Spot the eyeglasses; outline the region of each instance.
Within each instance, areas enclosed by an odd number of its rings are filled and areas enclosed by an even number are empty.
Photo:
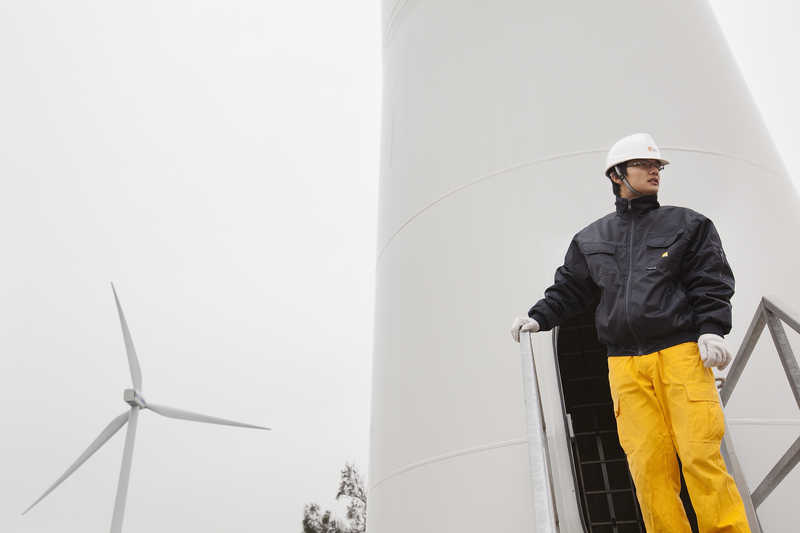
[[[625,164],[629,167],[641,167],[645,169],[654,168],[660,171],[664,170],[664,165],[660,161],[648,159],[638,159],[629,161]]]

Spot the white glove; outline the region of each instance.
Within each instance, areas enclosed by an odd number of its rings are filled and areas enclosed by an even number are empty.
[[[512,338],[518,343],[520,339],[520,331],[526,331],[535,332],[539,331],[540,327],[537,321],[528,317],[517,317],[512,324],[511,331]]]
[[[697,343],[700,353],[700,357],[705,367],[715,366],[722,371],[731,361],[732,355],[725,345],[722,337],[712,333],[707,333],[699,336]]]

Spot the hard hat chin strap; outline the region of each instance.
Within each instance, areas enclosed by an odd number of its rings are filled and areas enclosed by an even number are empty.
[[[631,186],[626,177],[623,177],[622,180],[623,182],[630,191],[634,194],[638,196],[644,195],[640,192],[636,190]]]
[[[628,182],[627,177],[624,173],[623,174],[618,166],[614,166],[615,170],[617,174],[625,185],[629,190],[632,194],[639,196],[643,196],[643,194],[632,187],[632,185]]]

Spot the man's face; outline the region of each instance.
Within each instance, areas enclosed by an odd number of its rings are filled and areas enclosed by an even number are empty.
[[[627,178],[632,187],[643,195],[652,195],[657,193],[659,189],[660,179],[660,174],[659,170],[663,167],[659,161],[650,159],[636,159],[627,162]],[[634,196],[623,183],[620,189],[620,193],[623,198],[632,198]],[[617,182],[621,183],[621,179]]]

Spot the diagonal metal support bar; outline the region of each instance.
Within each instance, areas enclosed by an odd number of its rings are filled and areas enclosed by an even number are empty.
[[[795,356],[781,320],[800,334],[800,320],[787,312],[784,307],[777,305],[774,300],[763,297],[752,320],[721,390],[720,396],[724,406],[727,402],[746,365],[763,330],[766,326],[769,330],[783,368],[798,407],[800,407],[800,366]],[[751,495],[752,506],[757,508],[800,461],[800,436],[766,476]],[[741,469],[732,450],[732,443],[728,437],[726,427],[726,439],[723,443],[722,450],[726,460],[734,466],[733,470],[738,473]],[[748,513],[752,526],[753,520]]]
[[[756,512],[757,504],[753,501],[752,497],[748,497],[750,491],[747,485],[743,470],[734,449],[733,439],[726,419],[725,421],[725,430],[721,444],[721,453],[724,459],[729,472],[733,476],[743,502],[747,519],[751,529],[751,533],[762,533],[762,528]]]
[[[779,307],[778,302],[776,302],[774,298],[767,299],[765,296],[762,300],[764,307],[773,313],[784,322],[797,332],[800,333],[800,319],[789,314],[785,309],[785,304]]]
[[[764,299],[762,299],[757,308],[753,318],[745,334],[741,345],[725,378],[724,385],[720,391],[720,395],[723,406],[727,404],[732,392],[743,372],[766,324],[766,320],[764,316]]]
[[[790,344],[782,324],[773,312],[769,309],[765,309],[768,326],[779,355],[780,359],[799,409],[800,407],[800,367],[794,355]]]
[[[770,471],[752,494],[753,503],[757,508],[766,498],[776,487],[800,461],[800,437],[798,437],[793,444]]]

